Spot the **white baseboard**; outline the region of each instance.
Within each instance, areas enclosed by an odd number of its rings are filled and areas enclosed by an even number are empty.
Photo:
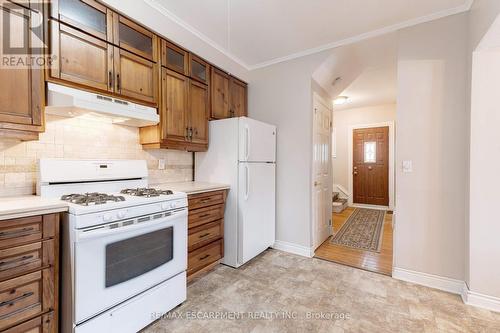
[[[314,251],[312,248],[283,241],[277,240],[276,240],[273,247],[275,249],[294,254],[306,257],[311,258],[314,256]]]
[[[463,300],[465,304],[473,306],[482,308],[496,312],[500,312],[500,298],[486,295],[475,292],[469,290],[466,284],[464,282],[464,287],[461,295]]]
[[[465,285],[464,281],[449,278],[405,269],[394,267],[393,270],[392,277],[396,279],[421,285],[437,289],[456,294],[461,295],[463,294],[464,285]]]

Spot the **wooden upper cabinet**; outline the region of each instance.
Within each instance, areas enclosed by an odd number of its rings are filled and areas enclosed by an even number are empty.
[[[176,72],[163,68],[162,69],[162,97],[160,117],[161,119],[161,136],[162,140],[169,140],[181,142],[186,142],[188,137],[188,88],[188,78]]]
[[[247,107],[247,84],[231,76],[230,81],[230,116],[234,117],[248,116]]]
[[[113,90],[113,45],[55,21],[51,21],[50,27],[51,31],[51,47],[53,56],[57,59],[58,63],[53,65],[50,71],[50,77],[63,80],[87,87],[112,92]]]
[[[11,69],[3,68],[0,71],[0,131],[2,136],[10,136],[16,138],[29,140],[38,138],[38,134],[33,132],[38,132],[42,130],[43,120],[42,114],[44,102],[44,79],[42,69],[31,67],[16,67]],[[7,1],[2,0],[0,3],[0,25],[4,27],[9,24],[10,36],[25,36],[20,45],[16,45],[17,53],[35,56],[41,55],[41,52],[28,48],[32,45],[36,45],[33,39],[35,34],[28,34],[30,26],[38,26],[34,21],[34,12],[18,5]]]
[[[151,104],[157,104],[158,88],[158,71],[156,63],[145,59],[122,49],[114,47],[114,55],[115,93]]]
[[[121,48],[154,62],[158,62],[158,40],[155,34],[130,20],[116,13],[114,15],[113,27],[114,33],[114,43]]]
[[[190,79],[189,92],[189,125],[190,141],[194,143],[208,145],[208,128],[209,108],[208,87],[204,84]]]
[[[51,0],[51,16],[59,21],[83,31],[93,36],[113,44],[113,12],[103,5],[93,0]]]
[[[189,76],[193,79],[197,80],[203,83],[208,84],[209,80],[209,64],[205,61],[195,55],[191,54],[189,54]]]
[[[230,117],[229,98],[229,83],[230,79],[228,74],[216,68],[212,67],[211,74],[211,119],[222,119]]]
[[[161,43],[162,57],[162,66],[166,67],[172,70],[184,75],[188,75],[188,69],[189,65],[188,60],[188,52],[177,46],[163,39]]]

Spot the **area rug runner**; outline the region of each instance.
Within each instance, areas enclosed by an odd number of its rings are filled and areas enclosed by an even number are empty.
[[[383,230],[385,211],[372,209],[356,208],[349,218],[342,226],[338,233],[330,240],[332,244],[363,250],[374,252],[380,252],[382,241]]]

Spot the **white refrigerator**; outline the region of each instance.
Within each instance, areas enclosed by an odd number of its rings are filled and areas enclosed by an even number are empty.
[[[244,117],[213,121],[209,124],[209,150],[205,152],[195,154],[195,181],[230,184],[230,188],[226,204],[224,223],[224,256],[223,263],[233,267],[239,267],[273,245],[275,241],[275,185],[276,163],[276,127],[265,123]]]

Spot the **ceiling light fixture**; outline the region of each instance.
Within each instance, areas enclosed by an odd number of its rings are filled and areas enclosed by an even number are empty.
[[[346,96],[338,96],[338,97],[334,99],[333,104],[336,105],[343,105],[343,104],[347,103],[349,98]]]

